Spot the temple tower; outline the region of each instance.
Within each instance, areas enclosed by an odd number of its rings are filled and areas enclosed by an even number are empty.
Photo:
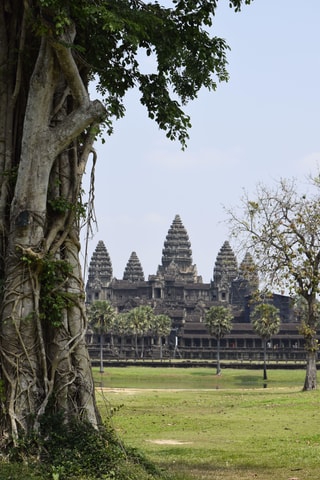
[[[259,278],[256,265],[251,254],[247,252],[244,257],[243,261],[241,263],[239,269],[239,280],[243,279],[247,282],[248,294],[258,290],[259,286]]]
[[[235,255],[228,241],[225,241],[218,254],[216,260],[213,272],[214,296],[215,301],[219,301],[231,303],[232,282],[236,279],[238,275],[238,271],[237,262]]]
[[[238,308],[243,309],[247,307],[248,297],[255,293],[259,288],[259,279],[257,269],[252,256],[248,251],[244,257],[239,267],[239,273],[237,279],[232,282],[232,304],[238,306]]]
[[[196,265],[192,265],[192,257],[191,244],[186,230],[179,215],[176,215],[170,227],[164,243],[164,247],[162,251],[162,265],[158,266],[157,276],[165,278],[169,277],[188,283],[201,283],[201,277],[198,277]]]
[[[92,255],[88,271],[88,280],[86,286],[86,294],[88,302],[96,300],[104,300],[103,295],[103,288],[106,288],[112,279],[113,273],[112,265],[109,254],[107,250],[103,241],[99,241],[95,250]]]
[[[136,253],[137,252],[132,252],[130,257],[125,268],[125,270],[123,276],[123,280],[131,282],[142,282],[145,280],[144,277],[144,273],[139,259]]]

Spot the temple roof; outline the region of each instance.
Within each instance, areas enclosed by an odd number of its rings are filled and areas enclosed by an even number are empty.
[[[91,260],[89,265],[88,276],[88,284],[98,279],[103,283],[111,281],[113,274],[112,264],[110,258],[109,254],[105,246],[104,242],[100,240],[98,243],[96,248],[92,255]]]
[[[130,257],[125,268],[125,270],[123,276],[123,280],[129,281],[131,282],[144,281],[144,273],[139,259],[136,253],[137,252],[132,252]]]
[[[221,282],[230,284],[238,275],[237,260],[233,251],[228,241],[225,241],[218,254],[216,260],[213,273],[213,278],[214,282],[221,283]]]

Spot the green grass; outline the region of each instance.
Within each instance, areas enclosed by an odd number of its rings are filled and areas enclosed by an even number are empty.
[[[320,447],[320,391],[302,392],[304,370],[269,370],[267,388],[263,388],[262,371],[225,369],[221,377],[215,377],[213,369],[197,368],[184,369],[176,368],[148,368],[129,367],[109,369],[103,376],[95,375],[96,380],[108,389],[96,389],[103,416],[113,412],[113,424],[125,443],[139,449],[158,465],[174,472],[176,480],[230,480],[269,479],[286,480],[290,479],[311,480],[319,478]]]
[[[98,368],[93,369],[94,378],[97,387],[122,388],[135,388],[144,389],[153,388],[168,389],[172,388],[181,389],[197,389],[262,388],[265,384],[269,387],[302,387],[304,382],[305,370],[268,370],[268,382],[263,381],[262,368],[256,370],[228,369],[224,369],[221,376],[215,375],[215,368],[207,368],[203,367],[193,368],[180,368],[160,367],[154,368],[129,366],[131,367],[113,367],[105,370],[104,374],[100,374]]]

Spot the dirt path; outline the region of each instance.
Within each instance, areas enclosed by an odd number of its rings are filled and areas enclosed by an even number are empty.
[[[105,393],[107,392],[114,393],[131,395],[146,392],[181,392],[186,391],[191,392],[193,391],[198,393],[199,389],[194,389],[180,388],[174,389],[176,388],[117,388],[101,387],[97,386],[95,387],[97,392],[101,391]],[[212,391],[212,389],[201,389],[201,391]]]
[[[193,442],[180,441],[167,439],[157,439],[155,440],[146,440],[150,443],[161,445],[183,445],[192,444]]]

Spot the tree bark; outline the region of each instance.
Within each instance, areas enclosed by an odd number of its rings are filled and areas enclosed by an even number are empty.
[[[84,288],[79,260],[79,235],[76,207],[80,193],[82,177],[94,137],[90,129],[100,122],[105,113],[101,102],[91,102],[72,55],[71,48],[62,42],[52,42],[44,36],[39,44],[34,43],[34,50],[39,49],[33,65],[29,60],[30,77],[24,79],[27,90],[22,91],[19,69],[20,52],[15,42],[23,45],[25,35],[22,12],[21,17],[15,13],[10,17],[2,2],[0,8],[0,94],[1,110],[8,113],[0,119],[0,135],[4,140],[0,145],[0,280],[4,279],[0,328],[1,383],[6,395],[1,400],[0,428],[4,442],[17,441],[21,435],[38,432],[42,415],[59,410],[64,413],[66,421],[72,417],[85,419],[97,428],[101,420],[96,407],[91,365],[85,342],[85,334],[87,324],[84,301]],[[61,310],[59,325],[54,325],[53,314],[43,308],[45,296],[49,296],[44,287],[43,274],[48,267],[53,268],[60,263],[68,266],[69,272],[54,289],[64,301],[64,306],[53,305]],[[14,2],[13,9],[18,9],[20,2]],[[12,52],[18,52],[18,57],[12,59]],[[53,208],[62,204],[64,208],[59,210]]]
[[[304,391],[313,390],[317,388],[317,369],[316,365],[317,359],[317,352],[313,351],[307,351],[306,373],[304,385],[303,389]]]

